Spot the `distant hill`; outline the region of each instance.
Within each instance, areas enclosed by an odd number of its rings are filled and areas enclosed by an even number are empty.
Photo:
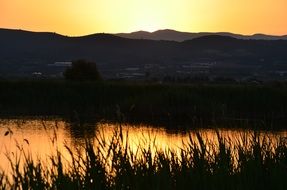
[[[69,62],[78,59],[85,59],[96,62],[100,71],[104,78],[163,78],[167,76],[188,77],[199,76],[244,78],[253,76],[270,79],[278,76],[283,77],[287,74],[287,40],[249,40],[236,38],[230,35],[216,34],[199,36],[193,39],[181,42],[173,41],[165,41],[141,39],[129,39],[110,34],[94,34],[86,36],[76,37],[70,37],[52,33],[42,33],[19,30],[0,29],[0,77],[31,77],[35,73],[47,77],[61,77],[64,69],[59,62]],[[164,33],[168,36],[169,31],[159,31],[160,34]]]
[[[276,36],[261,34],[247,35],[243,35],[224,32],[213,33],[209,32],[192,33],[175,31],[176,30],[172,30],[166,29],[168,30],[160,30],[153,32],[140,31],[136,32],[128,33],[124,33],[114,34],[117,36],[133,39],[140,39],[161,40],[176,41],[180,42],[193,39],[200,37],[211,35],[217,35],[228,36],[233,37],[239,39],[243,39],[264,40],[287,40],[287,35],[283,36]]]

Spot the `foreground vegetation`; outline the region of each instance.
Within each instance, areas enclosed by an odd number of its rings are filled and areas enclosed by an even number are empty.
[[[90,118],[97,118],[109,120],[124,120],[128,122],[165,122],[171,126],[188,124],[190,126],[198,126],[202,127],[211,123],[220,125],[223,121],[224,126],[236,126],[234,122],[248,123],[248,126],[271,129],[276,129],[285,128],[287,121],[287,87],[283,85],[279,86],[271,85],[237,85],[195,84],[191,85],[175,84],[157,84],[117,82],[73,82],[45,80],[43,81],[0,81],[0,116],[43,115],[59,115],[71,119],[79,118],[81,120],[87,120]]]
[[[121,130],[115,130],[113,138],[109,140],[102,138],[97,138],[96,142],[87,141],[83,149],[78,149],[74,150],[67,146],[66,149],[70,157],[69,161],[65,161],[67,158],[56,149],[56,153],[45,162],[41,160],[36,161],[32,159],[32,155],[22,150],[18,157],[9,157],[12,169],[11,176],[1,171],[0,178],[0,189],[106,189],[193,189],[197,190],[204,189],[208,190],[219,189],[287,189],[287,142],[283,139],[279,140],[277,144],[271,144],[267,138],[261,139],[254,133],[253,138],[248,140],[243,137],[239,140],[237,144],[230,145],[228,139],[224,139],[218,134],[218,144],[210,144],[204,141],[199,133],[195,139],[190,136],[190,141],[178,152],[171,150],[162,150],[158,149],[151,144],[147,147],[139,146],[136,152],[132,151],[132,147],[124,141],[124,137],[128,137],[128,134],[123,134]]]

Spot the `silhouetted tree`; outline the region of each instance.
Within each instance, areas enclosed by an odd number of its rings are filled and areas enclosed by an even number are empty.
[[[69,80],[86,81],[93,81],[100,80],[101,78],[96,65],[95,63],[86,61],[87,60],[78,60],[72,62],[72,66],[66,69],[66,70],[64,73],[64,75],[65,79]]]

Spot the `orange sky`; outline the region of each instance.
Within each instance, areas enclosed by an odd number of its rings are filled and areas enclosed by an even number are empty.
[[[123,32],[129,32],[141,30],[153,31],[159,29],[173,29],[181,31],[194,32],[215,32],[224,31],[245,34],[261,33],[279,35],[287,34],[287,0],[0,0],[0,28],[9,28],[22,29],[36,31],[46,31],[55,32],[67,35],[82,35],[100,32],[112,33]]]

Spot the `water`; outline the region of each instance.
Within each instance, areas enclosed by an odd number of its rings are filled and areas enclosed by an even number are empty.
[[[9,170],[9,158],[13,160],[18,158],[23,159],[28,155],[32,154],[34,160],[48,160],[50,155],[55,154],[58,149],[65,159],[69,161],[70,157],[65,145],[70,147],[73,152],[85,145],[85,140],[105,139],[106,141],[110,141],[114,135],[115,131],[117,131],[121,128],[124,144],[128,143],[133,153],[137,152],[138,148],[151,148],[152,152],[162,150],[166,151],[171,150],[178,153],[187,145],[191,138],[196,140],[196,133],[200,133],[206,143],[214,146],[218,144],[218,136],[217,132],[228,141],[230,146],[240,143],[244,143],[243,139],[247,140],[246,146],[248,146],[248,141],[252,140],[253,131],[234,129],[221,129],[217,130],[211,129],[201,129],[186,131],[169,131],[163,128],[141,125],[124,125],[105,123],[97,123],[80,126],[69,123],[59,119],[50,119],[46,120],[40,119],[2,119],[0,122],[0,169],[5,171]],[[260,139],[264,140],[264,137],[274,145],[280,140],[287,138],[287,131],[273,132],[266,132],[262,131],[258,132]],[[96,140],[94,146],[98,146]]]

